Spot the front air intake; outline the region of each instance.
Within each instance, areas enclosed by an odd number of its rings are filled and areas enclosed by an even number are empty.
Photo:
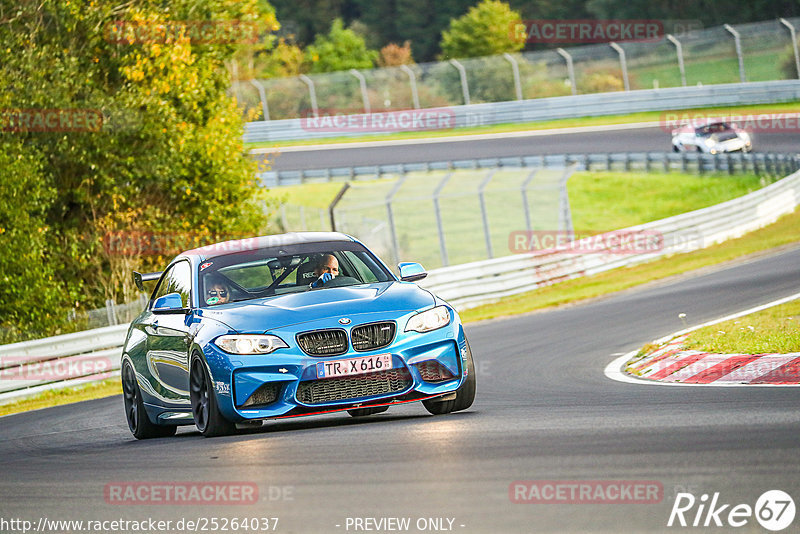
[[[389,345],[393,340],[395,335],[396,327],[394,322],[381,322],[357,326],[353,328],[351,332],[351,340],[354,350],[359,351],[366,351],[379,349]]]
[[[330,329],[299,333],[297,336],[297,341],[300,348],[307,354],[314,356],[330,356],[344,354],[348,350],[347,336],[344,330],[340,329]]]

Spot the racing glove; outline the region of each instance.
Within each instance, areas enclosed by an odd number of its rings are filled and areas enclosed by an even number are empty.
[[[332,279],[333,277],[331,273],[323,273],[318,279],[311,284],[311,287],[314,288],[320,287]]]

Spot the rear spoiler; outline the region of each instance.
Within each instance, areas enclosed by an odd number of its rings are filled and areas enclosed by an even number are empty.
[[[136,286],[140,291],[144,291],[143,282],[148,281],[158,280],[164,271],[159,272],[145,273],[144,274],[134,271],[133,272],[133,279]]]

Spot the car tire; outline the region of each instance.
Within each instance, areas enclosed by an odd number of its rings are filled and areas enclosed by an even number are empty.
[[[462,384],[456,391],[456,398],[445,401],[438,401],[434,399],[422,401],[426,409],[433,415],[438,415],[468,409],[472,404],[474,400],[476,391],[476,380],[474,363],[470,345],[465,338],[467,355],[466,362],[467,377]]]
[[[132,364],[126,360],[123,364],[121,376],[123,392],[123,398],[127,423],[131,432],[136,439],[146,439],[160,437],[168,437],[176,434],[177,425],[162,425],[154,424],[149,418],[145,409],[141,393]]]
[[[378,407],[372,407],[362,408],[347,410],[348,414],[353,417],[362,417],[385,412],[388,410],[389,406],[382,406]]]
[[[680,151],[677,145],[672,145],[672,151],[675,153],[681,152]]]
[[[198,430],[206,437],[213,437],[233,434],[236,430],[236,426],[233,422],[229,421],[220,413],[215,389],[202,359],[197,355],[192,361],[190,372],[190,400],[195,424]]]

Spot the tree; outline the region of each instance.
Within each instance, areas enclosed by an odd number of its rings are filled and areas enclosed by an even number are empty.
[[[215,241],[220,236],[252,234],[265,228],[264,205],[255,176],[255,163],[243,152],[243,118],[235,102],[226,94],[231,82],[223,63],[237,51],[237,42],[204,42],[189,21],[201,19],[217,26],[242,20],[258,27],[274,27],[274,15],[262,11],[265,1],[220,2],[215,0],[173,1],[167,13],[156,0],[136,0],[120,5],[114,0],[35,0],[23,2],[0,0],[0,109],[6,110],[5,127],[0,130],[0,152],[12,159],[0,161],[0,180],[5,185],[0,200],[11,218],[0,220],[4,251],[22,250],[21,236],[29,236],[29,250],[3,259],[3,270],[16,276],[29,288],[21,292],[4,283],[0,293],[2,324],[29,327],[36,314],[80,304],[80,308],[95,308],[107,298],[124,299],[133,293],[130,270],[160,268],[179,250]],[[55,112],[63,117],[81,116],[80,127],[34,129],[10,125],[9,117]],[[109,246],[108,235],[154,235],[163,247],[140,254]],[[155,33],[133,34],[132,41],[109,37],[118,20],[133,28],[152,29],[169,22],[181,30],[162,38]]]
[[[406,40],[403,46],[398,45],[395,43],[390,43],[382,48],[380,51],[380,57],[378,60],[378,65],[382,67],[388,67],[414,63],[412,55],[410,41]]]
[[[442,39],[440,45],[442,52],[442,59],[486,56],[518,51],[524,47],[525,43],[513,35],[512,25],[521,20],[521,16],[518,12],[514,11],[505,3],[498,0],[483,0],[480,4],[470,9],[466,15],[451,21],[449,29],[442,32]]]
[[[368,49],[363,38],[350,29],[345,29],[342,19],[337,18],[333,21],[330,31],[326,36],[318,34],[313,44],[308,46],[306,54],[311,66],[311,72],[317,73],[338,71],[352,69],[368,69],[374,67],[379,52]]]

